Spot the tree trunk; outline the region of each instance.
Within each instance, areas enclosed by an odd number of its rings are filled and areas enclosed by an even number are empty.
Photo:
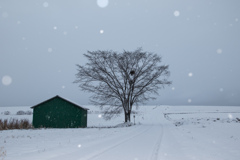
[[[125,112],[125,123],[128,122],[130,122],[131,121],[130,112],[126,113],[128,112]]]

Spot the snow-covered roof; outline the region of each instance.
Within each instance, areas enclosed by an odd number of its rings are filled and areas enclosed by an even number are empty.
[[[65,98],[63,98],[58,95],[55,96],[40,103],[31,107],[32,109],[40,105],[41,104],[42,104],[50,100],[55,98],[59,98],[64,100],[76,106],[85,110],[90,110],[87,108],[85,108],[76,103],[69,100]]]

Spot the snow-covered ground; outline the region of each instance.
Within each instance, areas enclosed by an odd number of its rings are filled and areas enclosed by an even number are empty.
[[[6,155],[3,160],[84,160],[155,160],[159,159],[164,160],[186,160],[190,159],[203,160],[240,160],[240,155],[239,149],[240,143],[240,107],[214,106],[141,106],[135,120],[136,125],[129,127],[107,128],[108,127],[115,126],[123,122],[123,115],[110,121],[104,121],[97,109],[90,106],[86,106],[94,113],[88,114],[88,128],[72,129],[44,129],[14,130],[0,131],[0,153],[6,150]],[[31,111],[30,107],[0,107],[0,119],[13,118],[21,119],[26,118],[32,121],[32,115],[15,115],[18,110]],[[3,115],[7,109],[11,114],[9,115]]]

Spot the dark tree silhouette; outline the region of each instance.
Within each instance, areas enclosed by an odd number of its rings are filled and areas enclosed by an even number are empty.
[[[130,122],[130,117],[133,105],[145,104],[145,102],[156,98],[151,95],[158,95],[158,90],[162,88],[166,85],[172,84],[167,79],[170,73],[168,70],[169,66],[167,65],[161,65],[161,57],[156,54],[145,52],[140,48],[132,52],[127,51],[123,51],[123,53],[119,53],[112,51],[89,51],[84,55],[89,61],[84,65],[77,65],[78,71],[76,75],[76,79],[73,83],[79,83],[79,87],[84,91],[91,92],[95,94],[91,97],[91,101],[94,105],[98,105],[103,111],[105,119],[110,119],[114,116],[118,115],[124,111],[125,117],[125,122]]]

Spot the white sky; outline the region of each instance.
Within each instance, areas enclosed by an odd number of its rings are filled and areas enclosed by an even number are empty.
[[[170,64],[171,78],[173,85],[160,91],[160,96],[156,100],[147,104],[192,105],[240,105],[240,62],[240,0],[180,0],[108,0],[73,0],[69,2],[61,0],[20,0],[0,0],[0,106],[23,105],[34,105],[57,94],[75,101],[81,104],[88,104],[91,94],[81,92],[77,85],[72,83],[75,79],[76,69],[76,64],[86,64],[83,54],[90,50],[112,50],[120,52],[124,50],[134,50],[139,47],[143,47],[143,50],[157,53],[163,57],[163,64]]]

